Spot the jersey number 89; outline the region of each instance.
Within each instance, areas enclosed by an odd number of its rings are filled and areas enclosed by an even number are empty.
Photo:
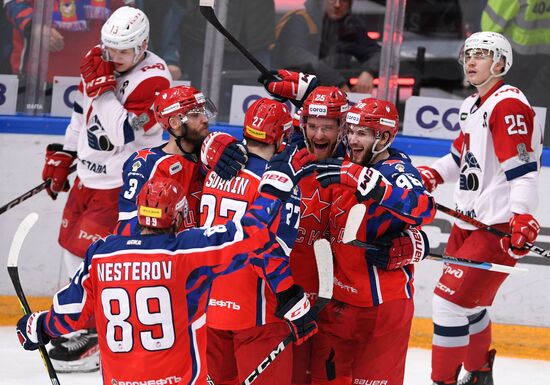
[[[131,314],[136,314],[138,321],[143,325],[149,326],[160,325],[162,332],[155,338],[153,331],[140,331],[139,336],[141,345],[145,350],[152,351],[169,349],[174,345],[175,339],[170,293],[166,287],[157,286],[155,287],[140,287],[135,294],[135,309],[131,309],[131,300],[128,292],[121,288],[106,288],[102,290],[101,299],[104,314],[108,321],[106,327],[106,340],[111,351],[124,353],[132,350],[135,344],[133,330],[134,326],[129,320]],[[156,309],[149,309],[153,305]]]

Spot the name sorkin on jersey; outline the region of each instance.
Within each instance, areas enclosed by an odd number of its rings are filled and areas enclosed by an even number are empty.
[[[126,281],[132,281],[169,280],[172,276],[172,261],[141,261],[137,262],[101,262],[97,264],[97,274],[99,282]]]
[[[205,182],[205,187],[211,188],[235,194],[243,195],[244,196],[250,180],[237,176],[228,181],[224,180],[215,173],[211,172],[208,176]]]

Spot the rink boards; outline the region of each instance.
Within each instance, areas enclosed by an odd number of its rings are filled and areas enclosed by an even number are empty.
[[[550,360],[550,292],[546,289],[550,278],[550,260],[532,256],[522,260],[521,266],[530,269],[529,274],[510,277],[502,287],[491,311],[491,316],[495,324],[495,343],[500,354]],[[23,287],[31,299],[34,309],[43,309],[49,306],[50,296],[59,288],[66,284],[67,275],[63,270],[57,238],[62,211],[67,195],[63,194],[54,202],[44,192],[3,213],[0,219],[0,266],[5,266],[10,243],[16,227],[26,214],[32,211],[39,212],[40,219],[23,246],[20,262],[20,274]],[[48,143],[62,141],[61,130],[51,129],[59,135],[15,134],[1,133],[8,131],[0,127],[0,181],[0,204],[4,204],[40,183],[45,148]],[[417,266],[415,277],[415,317],[411,346],[428,347],[431,340],[431,294],[443,266],[438,262],[425,261]],[[411,153],[415,165],[431,164],[436,158],[425,156],[433,153],[438,157],[448,151],[448,142],[422,139],[397,138],[396,147]],[[550,201],[546,198],[550,189],[550,167],[542,167],[539,191],[539,205],[535,216],[540,222],[542,228],[538,244],[546,249],[550,248]],[[0,269],[0,325],[13,325],[20,313],[5,267]],[[439,213],[433,225],[424,227],[428,233],[433,251],[440,253],[443,249],[453,220],[448,216]],[[436,192],[435,197],[439,203],[452,207],[452,185],[443,185]],[[235,133],[239,128],[231,127]]]

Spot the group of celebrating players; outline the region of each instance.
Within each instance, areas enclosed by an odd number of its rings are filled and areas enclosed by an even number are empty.
[[[525,253],[524,244],[535,240],[540,227],[533,217],[542,138],[535,114],[522,93],[500,80],[513,61],[508,41],[498,33],[476,33],[466,40],[463,61],[465,76],[479,91],[465,101],[461,111],[461,135],[453,142],[452,153],[429,167],[415,168],[406,154],[391,147],[399,127],[399,116],[393,103],[369,97],[350,107],[346,94],[336,87],[318,85],[315,76],[283,70],[260,80],[275,99],[260,98],[249,107],[244,118],[242,142],[225,133],[208,131],[208,120],[217,114],[214,106],[199,90],[190,86],[169,87],[171,78],[162,59],[147,50],[149,28],[146,16],[136,8],[124,7],[114,12],[102,29],[101,46],[93,47],[81,62],[82,82],[64,144],[48,145],[43,178],[51,181],[48,191],[52,197],[70,189],[59,236],[71,282],[54,296],[52,309],[22,317],[16,329],[25,350],[58,341],[49,353],[58,370],[96,370],[100,358],[104,384],[207,384],[207,376],[216,384],[239,384],[290,331],[296,344],[282,353],[255,381],[259,384],[402,384],[414,307],[413,266],[430,252],[427,237],[420,227],[432,221],[437,210],[431,192],[439,183],[457,181],[456,208],[513,234],[503,239],[460,223],[454,226],[447,253],[461,257],[513,265]],[[434,299],[434,339],[431,379],[437,384],[456,384],[462,363],[469,372],[461,384],[491,384],[494,351],[490,351],[490,321],[487,310],[506,275],[463,267],[461,276],[442,274]],[[334,263],[333,299],[318,315],[313,309],[319,285],[313,243],[320,238],[330,239]],[[366,249],[346,244],[342,240],[350,209],[358,203],[367,207],[356,237],[370,248]],[[83,329],[84,343],[76,344],[61,336]],[[294,120],[282,99],[293,99],[301,108]],[[77,159],[77,177],[71,189],[67,180],[70,165]],[[160,145],[162,130],[169,132],[169,141]]]

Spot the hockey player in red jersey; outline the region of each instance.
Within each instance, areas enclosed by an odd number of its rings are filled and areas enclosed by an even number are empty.
[[[512,66],[512,49],[505,36],[492,32],[478,32],[466,39],[461,60],[466,78],[478,91],[466,99],[460,109],[460,133],[453,143],[449,154],[427,167],[420,167],[424,183],[431,192],[438,184],[456,182],[454,197],[457,210],[490,226],[511,233],[511,237],[502,238],[458,220],[452,228],[446,251],[450,255],[458,257],[513,266],[528,250],[523,248],[526,242],[534,242],[541,228],[532,214],[537,206],[537,188],[542,146],[542,130],[538,118],[523,93],[515,87],[505,84],[502,78]],[[432,350],[432,380],[436,384],[493,385],[492,366],[496,351],[491,349],[491,323],[488,310],[506,275],[467,267],[453,266],[453,269],[445,269],[436,287],[433,302],[434,332]],[[458,382],[458,377],[462,363],[468,373]]]
[[[227,276],[221,277],[214,282],[211,292],[207,321],[208,329],[208,362],[209,372],[215,384],[240,384],[255,369],[261,358],[267,356],[273,348],[289,334],[288,325],[281,319],[280,305],[286,303],[286,298],[299,293],[306,298],[303,289],[295,284],[290,274],[289,255],[296,238],[300,216],[300,200],[299,191],[294,191],[282,210],[281,217],[285,220],[278,226],[277,239],[280,245],[262,257],[271,261],[266,281],[252,269],[246,268]],[[201,203],[201,225],[210,226],[225,223],[229,218],[240,218],[258,195],[258,185],[268,161],[281,145],[284,137],[291,129],[292,120],[288,109],[283,103],[263,98],[253,103],[245,113],[243,135],[248,151],[248,160],[244,168],[229,182],[224,181],[213,171],[206,176]],[[259,385],[290,385],[292,372],[292,348],[281,352],[273,363],[255,382]],[[317,330],[312,328],[311,333],[295,342],[300,345]]]
[[[340,164],[345,160],[345,164],[351,165],[342,141],[346,138],[343,130],[348,109],[347,96],[336,87],[315,87],[316,81],[310,75],[281,70],[276,73],[278,80],[263,82],[267,90],[274,95],[303,102],[302,121],[301,125],[309,148],[319,160],[327,160],[330,170],[340,176]],[[297,282],[307,288],[311,288],[311,294],[316,295],[317,280],[314,276],[316,268],[311,247],[314,240],[320,237],[329,237],[329,232],[334,232],[337,218],[341,232],[347,218],[344,211],[352,206],[354,200],[347,190],[345,197],[338,186],[322,188],[313,175],[299,182],[302,192],[302,210],[299,236],[291,255],[291,261],[293,276]],[[414,255],[418,253],[423,257],[428,248],[425,236],[420,230],[412,229],[407,233],[402,233],[400,229],[390,229],[384,238],[369,237],[368,241],[373,243],[369,251],[370,259],[388,269],[394,269],[418,260]],[[318,346],[318,340],[322,337],[315,335],[308,350],[304,350],[308,345],[299,347],[294,362],[294,383],[309,383],[311,345]],[[325,375],[325,363],[334,368],[332,357],[314,352],[311,369],[316,382],[322,382],[325,377],[333,378],[333,374]],[[353,354],[347,355],[339,354],[338,382],[347,383],[351,382],[352,371],[348,365]],[[424,197],[420,200],[426,205],[427,212],[414,211],[413,216],[432,217],[435,211],[429,197]],[[387,148],[397,132],[397,120],[395,120],[389,139],[384,137],[385,146],[380,145],[382,155],[377,160],[387,155]],[[357,253],[358,249],[347,245],[347,250],[339,254],[343,260]],[[404,320],[406,336],[408,336],[412,314],[412,301],[408,302],[409,318]],[[398,357],[404,369],[407,337],[400,339],[401,347],[405,342],[405,348]],[[397,282],[402,285],[396,291],[409,289],[408,298],[412,296],[412,286]],[[355,360],[355,368],[364,369],[367,365],[364,360]],[[360,250],[360,264],[365,265],[365,251]],[[337,178],[331,178],[333,183],[345,183]],[[414,200],[419,191],[411,193],[410,199]],[[350,206],[342,210],[342,202],[347,202]],[[408,219],[409,222],[421,223],[423,220]],[[385,366],[383,370],[389,373],[394,371]],[[398,370],[396,376],[402,378],[403,372]],[[307,191],[311,191],[311,198],[307,201]],[[341,283],[335,282],[336,291]],[[364,277],[358,277],[360,281],[366,281]],[[365,377],[356,377],[359,382]],[[417,185],[421,185],[417,174]],[[412,271],[411,267],[406,267],[406,271]],[[377,125],[377,131],[384,131]],[[398,274],[405,275],[400,269]],[[357,351],[361,351],[360,347],[355,347]],[[354,161],[362,161],[360,157]],[[363,167],[355,165],[359,170]],[[385,226],[380,230],[388,230]],[[407,281],[413,278],[411,274]],[[353,371],[360,374],[358,369]],[[399,215],[397,211],[392,215]],[[406,161],[411,163],[407,156]],[[323,183],[327,186],[332,183]],[[384,211],[387,219],[388,213]]]
[[[328,159],[319,163],[317,179],[323,186],[333,185],[334,200],[330,212],[330,232],[334,257],[334,286],[333,299],[319,318],[320,331],[313,344],[312,375],[314,383],[376,383],[398,385],[403,384],[406,355],[414,307],[413,302],[413,263],[421,261],[428,252],[428,244],[425,234],[412,226],[419,226],[431,222],[435,214],[435,202],[423,187],[420,175],[406,154],[390,147],[398,129],[399,116],[395,107],[391,102],[369,98],[361,100],[346,113],[346,136],[352,160]],[[358,240],[378,246],[366,250],[344,244],[342,239],[350,208],[359,202],[366,206],[366,214],[362,221],[357,234]]]
[[[77,159],[77,176],[64,209],[59,238],[67,271],[70,277],[81,263],[87,249],[93,241],[110,233],[117,223],[117,199],[122,183],[121,172],[123,163],[131,153],[141,148],[161,144],[162,129],[155,121],[152,106],[156,94],[170,86],[171,77],[165,62],[147,49],[149,34],[149,23],[145,13],[135,8],[123,6],[114,12],[105,23],[101,31],[101,46],[92,47],[81,63],[81,83],[75,101],[70,123],[66,130],[64,144],[50,144],[47,149],[43,180],[52,180],[47,192],[55,199],[58,193],[70,190],[67,178],[71,164]],[[77,337],[78,341],[69,340],[51,350],[50,354],[55,368],[61,371],[88,371],[98,369],[97,338],[93,332],[86,332]],[[88,327],[93,328],[93,321]]]
[[[217,112],[213,103],[198,90],[191,86],[177,86],[159,93],[155,100],[153,108],[156,120],[169,134],[169,141],[157,147],[141,149],[130,156],[124,164],[122,169],[123,185],[119,197],[119,223],[115,232],[126,235],[137,232],[138,227],[137,220],[136,199],[142,187],[148,180],[158,176],[168,177],[177,180],[184,189],[189,208],[187,216],[182,224],[183,228],[195,227],[199,221],[199,205],[204,177],[204,171],[201,167],[201,147],[205,148],[203,159],[205,166],[223,172],[226,179],[236,174],[238,170],[223,166],[225,157],[230,158],[240,167],[246,160],[246,151],[243,145],[230,135],[218,132],[209,135],[208,122]]]
[[[264,274],[277,274],[261,256],[278,246],[276,236],[278,228],[285,219],[281,217],[281,209],[288,201],[299,179],[315,166],[307,164],[313,159],[306,150],[298,151],[295,146],[289,146],[271,160],[259,184],[260,194],[241,217],[213,227],[189,229],[174,235],[185,215],[186,201],[184,189],[177,181],[167,178],[151,179],[143,188],[138,198],[138,220],[142,228],[141,233],[127,236],[111,235],[94,243],[87,251],[85,260],[69,285],[56,294],[50,312],[38,312],[22,317],[17,326],[17,333],[24,348],[31,351],[46,343],[49,339],[83,327],[91,317],[95,317],[101,354],[103,384],[165,383],[200,384],[206,385],[206,312],[211,284],[214,279],[250,264]],[[280,304],[279,315],[288,320],[297,339],[306,338],[316,327],[306,296],[297,294],[286,297],[286,302]],[[132,365],[120,365],[129,361]]]

